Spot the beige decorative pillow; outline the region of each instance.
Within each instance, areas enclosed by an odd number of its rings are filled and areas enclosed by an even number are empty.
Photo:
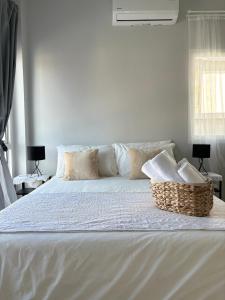
[[[65,152],[64,154],[65,168],[64,176],[64,180],[82,180],[97,179],[99,178],[98,165],[98,150],[96,149],[94,150],[89,150],[77,152]]]
[[[129,179],[144,179],[148,178],[141,170],[142,166],[149,160],[153,158],[161,152],[163,150],[158,149],[150,150],[143,150],[132,148],[131,147],[128,151],[129,159],[130,157],[131,170],[129,175]]]

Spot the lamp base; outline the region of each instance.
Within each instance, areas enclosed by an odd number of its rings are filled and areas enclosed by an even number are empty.
[[[42,176],[43,175],[40,169],[39,170],[39,166],[40,162],[39,161],[35,161],[35,167],[31,175],[31,176],[35,174],[39,175],[37,176]]]
[[[204,159],[203,158],[199,158],[199,162],[200,166],[199,164],[199,170],[198,168],[199,172],[206,173],[204,174],[208,175],[208,173],[205,168],[204,165]]]

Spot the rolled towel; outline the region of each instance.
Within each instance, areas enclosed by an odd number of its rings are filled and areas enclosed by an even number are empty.
[[[151,179],[155,181],[160,181],[160,182],[164,181],[162,177],[158,174],[157,170],[152,166],[151,161],[150,159],[149,161],[148,161],[143,165],[141,170],[142,170],[143,173]]]
[[[168,152],[164,150],[165,151],[163,151],[152,159],[151,161],[151,165],[157,172],[161,178],[165,181],[173,181],[181,183],[184,183],[184,181],[180,176],[177,171],[177,164],[174,158],[171,157]]]
[[[177,163],[177,167],[179,168],[184,164],[187,162],[190,162],[185,158],[182,159],[182,160]]]
[[[205,177],[192,165],[188,162],[186,162],[178,169],[178,173],[181,177],[186,183],[202,183],[206,182],[206,177]]]

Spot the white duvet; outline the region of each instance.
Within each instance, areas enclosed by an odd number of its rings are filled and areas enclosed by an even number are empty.
[[[214,207],[209,216],[203,218],[186,216],[160,210],[155,206],[150,193],[144,192],[100,192],[102,193],[90,192],[80,193],[45,193],[40,194],[36,193],[30,195],[15,203],[0,213],[0,232],[55,232],[102,231],[151,231],[155,230],[162,231],[174,230],[172,231],[185,230],[221,230],[225,231],[225,203],[218,199],[214,198]]]
[[[39,300],[46,299],[62,300],[71,299],[104,299],[108,300],[145,299],[155,300],[168,299],[199,299],[225,300],[225,204],[215,197],[214,208],[209,218],[200,218],[188,217],[161,211],[154,207],[151,196],[148,180],[140,180],[132,181],[120,178],[109,178],[96,181],[66,182],[60,179],[53,178],[52,180],[0,213],[0,299],[6,300],[35,299]]]

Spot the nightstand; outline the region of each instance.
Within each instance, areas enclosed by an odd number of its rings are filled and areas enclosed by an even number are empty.
[[[208,174],[202,174],[212,180],[214,184],[214,188],[215,194],[216,192],[221,200],[222,198],[222,183],[223,179],[222,175],[211,172],[208,172]]]
[[[24,196],[30,193],[42,184],[51,179],[51,176],[47,175],[43,175],[39,176],[35,174],[34,175],[30,175],[29,174],[25,175],[20,175],[16,177],[14,177],[13,182],[14,185],[16,190],[17,197]],[[16,186],[21,185],[22,187],[22,188],[17,190]],[[29,185],[29,187],[25,186],[28,185]]]

